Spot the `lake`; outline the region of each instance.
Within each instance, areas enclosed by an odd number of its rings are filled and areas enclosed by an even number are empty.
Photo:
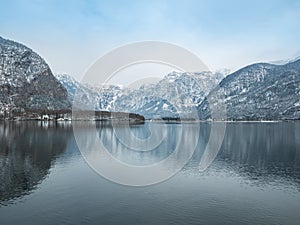
[[[199,163],[204,154],[212,129],[212,123],[180,124],[164,124],[147,122],[144,124],[127,127],[122,125],[117,126],[118,134],[114,134],[112,125],[106,123],[86,124],[78,132],[87,145],[97,136],[111,155],[118,160],[137,167],[155,164],[155,162],[163,160],[173,153],[180,139],[179,153],[167,164],[176,167],[187,150],[195,148],[191,159],[177,174],[162,182],[147,186],[135,187],[118,184],[98,174],[84,158],[79,149],[74,136],[71,122],[1,122],[0,127],[1,142],[0,157],[0,224],[28,224],[32,225],[63,224],[156,224],[281,224],[300,224],[300,122],[245,123],[241,122],[226,123],[226,133],[220,150],[213,161],[205,171],[199,171]],[[146,145],[136,144],[139,140],[149,138],[152,133],[152,138]],[[134,146],[145,149],[129,149],[128,145]],[[140,178],[132,177],[133,180],[143,179],[143,173]],[[115,167],[110,172],[118,173]],[[88,151],[86,157],[94,155]]]

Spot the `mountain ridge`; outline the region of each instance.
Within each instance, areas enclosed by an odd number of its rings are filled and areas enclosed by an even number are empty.
[[[300,119],[300,58],[282,65],[267,63],[256,63],[248,65],[228,75],[217,72],[213,73],[208,71],[190,73],[186,72],[172,72],[163,77],[159,82],[143,85],[136,89],[107,84],[95,86],[87,84],[82,84],[69,75],[54,75],[44,59],[31,49],[20,43],[0,37],[0,117],[26,112],[43,111],[70,111],[76,91],[81,95],[83,102],[81,110],[85,110],[85,106],[93,104],[95,111],[106,111],[140,114],[148,119],[159,118],[174,118],[189,119],[194,116],[192,110],[197,109],[198,119],[211,119],[210,104],[218,106],[223,102],[226,106],[226,117],[219,119],[226,120],[281,120]],[[224,96],[219,99],[215,96]]]
[[[67,98],[68,92],[54,76],[49,66],[44,59],[31,49],[24,45],[17,42],[5,39],[0,36],[0,116],[11,115],[11,114],[24,112],[27,110],[61,110],[70,108],[70,104]]]
[[[275,120],[298,119],[300,118],[300,108],[298,108],[300,96],[300,60],[296,60],[296,61],[282,65],[277,65],[266,63],[258,63],[249,65],[229,75],[221,81],[218,87],[212,90],[198,107],[200,118],[205,119],[210,118],[209,103],[216,105],[220,105],[222,103],[213,97],[219,95],[224,96],[224,102],[227,108],[227,118],[222,118],[225,120]]]
[[[188,118],[192,108],[198,105],[213,86],[217,85],[218,81],[224,76],[218,72],[214,74],[211,72],[185,73],[173,72],[166,75],[163,79],[156,83],[149,84],[145,84],[136,89],[128,88],[121,88],[115,85],[102,85],[98,85],[98,92],[96,89],[80,83],[73,78],[72,77],[57,75],[56,76],[68,91],[72,99],[74,97],[76,86],[78,89],[81,97],[94,104],[96,110],[103,110],[119,112],[127,112],[140,114],[149,119],[151,118],[170,117],[183,117]]]
[[[108,105],[110,106],[109,110],[129,112],[144,115],[147,119],[164,118],[174,118],[189,119],[191,108],[196,107],[199,113],[199,119],[211,119],[208,100],[214,93],[223,90],[218,96],[225,95],[224,103],[227,108],[227,117],[219,118],[223,120],[275,120],[298,119],[300,118],[297,99],[300,98],[297,86],[300,86],[299,76],[300,70],[300,59],[283,65],[277,65],[269,63],[256,63],[248,65],[228,75],[209,86],[204,92],[205,87],[199,81],[206,85],[209,82],[204,79],[210,79],[214,76],[211,72],[193,73],[181,73],[175,72],[168,74],[161,80],[158,83],[142,85],[139,89],[119,89],[117,94],[111,91],[110,96],[111,101]],[[105,97],[98,95],[98,100],[105,101]],[[218,100],[214,99],[209,103],[216,104]],[[289,89],[284,89],[285,85],[289,85]],[[288,78],[282,75],[286,73]],[[192,82],[196,80],[196,84]],[[251,105],[252,109],[248,109]],[[291,104],[286,103],[291,102]],[[190,116],[195,117],[195,115]]]

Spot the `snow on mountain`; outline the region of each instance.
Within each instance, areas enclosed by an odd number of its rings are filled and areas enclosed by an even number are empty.
[[[282,65],[294,62],[300,59],[300,56],[297,57],[284,60],[280,60],[268,62],[271,64],[280,65]]]
[[[223,96],[227,109],[227,117],[222,119],[252,120],[257,119],[300,119],[300,59],[298,58],[283,65],[278,65],[263,63],[254,64],[243,68],[227,76],[228,70],[213,72],[185,73],[173,72],[167,75],[157,83],[145,84],[136,89],[105,84],[96,86],[80,83],[70,76],[63,74],[54,76],[46,62],[36,53],[29,48],[19,43],[4,39],[0,37],[0,117],[31,110],[61,110],[70,109],[70,104],[73,100],[76,91],[81,94],[82,101],[87,105],[94,103],[94,110],[106,111],[126,112],[140,114],[148,118],[176,117],[189,118],[195,107],[199,112],[200,118],[206,119],[210,117],[210,109],[208,99],[210,99],[210,104],[219,105],[221,99],[215,97],[217,92]]]
[[[210,111],[208,99],[210,99],[210,104],[216,105],[220,105],[221,99],[214,96],[224,96],[224,100],[227,108],[227,118],[223,119],[244,120],[259,120],[294,119],[300,119],[300,60],[295,61],[284,65],[277,65],[262,63],[254,64],[241,69],[223,79],[220,83],[220,88],[216,88],[210,92],[206,99],[200,104],[199,108],[200,117],[206,119],[210,117]]]
[[[4,39],[0,37],[0,115],[8,114],[30,110],[56,110],[69,108],[70,106],[67,96],[67,91],[55,78],[46,62],[36,53],[29,48],[19,43],[10,40]]]
[[[216,86],[223,76],[220,72],[214,74],[210,72],[192,73],[182,73],[174,72],[167,75],[159,82],[152,84],[146,84],[137,89],[125,88],[120,88],[119,86],[111,85],[90,86],[81,84],[72,78],[66,75],[58,75],[56,76],[68,91],[70,100],[72,101],[76,90],[79,90],[87,103],[94,101],[96,102],[95,110],[100,110],[120,112],[127,112],[139,114],[145,116],[146,118],[167,117],[189,117],[192,109],[199,105],[204,98],[214,86]]]
[[[94,86],[82,85],[70,78],[66,79],[58,78],[68,91],[71,99],[76,88],[86,92],[86,102],[89,99],[96,99],[96,109],[101,110],[136,113],[142,115],[146,118],[161,118],[166,117],[177,118],[175,117],[188,118],[195,116],[191,114],[195,108],[199,113],[200,119],[206,119],[210,118],[210,106],[208,100],[215,106],[220,105],[221,98],[216,98],[216,93],[220,93],[224,98],[224,102],[227,108],[227,114],[225,119],[234,120],[261,120],[284,119],[300,119],[300,60],[297,60],[284,65],[276,65],[264,63],[254,64],[243,68],[225,77],[226,71],[211,73],[213,72],[185,73],[174,72],[167,75],[157,83],[145,84],[136,89],[104,85]]]
[[[193,108],[200,104],[201,102],[211,89],[218,84],[218,79],[211,72],[191,73],[182,73],[174,72],[167,75],[160,81],[154,84],[147,84],[136,90],[128,90],[116,99],[114,111],[129,111],[143,115],[147,118],[176,117],[182,117],[189,118]]]
[[[116,96],[120,93],[121,89],[119,86],[113,85],[96,85],[98,86],[87,84],[82,84],[75,79],[71,76],[66,74],[57,74],[56,77],[60,82],[64,86],[68,92],[69,99],[72,104],[77,90],[78,97],[79,95],[82,99],[81,103],[82,101],[86,106],[86,108],[83,105],[83,109],[88,109],[90,105],[93,105],[95,110],[102,111],[112,111],[112,110]]]

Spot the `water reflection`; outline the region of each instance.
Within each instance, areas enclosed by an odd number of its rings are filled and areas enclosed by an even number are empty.
[[[223,171],[226,169],[229,174],[238,174],[252,181],[256,180],[261,183],[272,182],[286,182],[288,179],[299,184],[300,180],[300,122],[279,122],[277,123],[227,123],[226,134],[221,148],[216,158],[208,170]],[[181,152],[182,154],[188,149],[194,147],[194,143],[198,141],[196,150],[190,162],[184,169],[184,170],[201,176],[201,172],[197,171],[210,135],[211,127],[211,123],[202,123],[198,124],[183,124],[180,126],[177,124],[166,124],[168,125],[156,124],[152,125],[156,130],[159,135],[164,128],[167,134],[163,142],[151,151],[141,152],[134,151],[127,146],[123,144],[115,134],[110,126],[99,126],[98,129],[100,139],[107,149],[114,157],[123,162],[135,165],[148,165],[162,160],[166,158],[172,153],[181,139]],[[132,133],[139,137],[147,137],[149,134],[149,123],[142,126],[132,126]],[[195,136],[196,125],[201,127],[199,136]],[[181,156],[179,154],[175,156],[173,164],[177,164]]]
[[[300,123],[295,122],[285,123],[228,123],[225,137],[220,151],[212,164],[205,173],[198,172],[198,167],[210,135],[211,123],[191,124],[152,124],[152,128],[159,135],[164,128],[167,137],[151,151],[139,152],[130,149],[122,143],[114,133],[110,124],[96,123],[98,137],[114,157],[123,162],[135,165],[148,165],[165,159],[173,152],[180,139],[180,152],[173,159],[174,166],[179,162],[186,149],[194,147],[194,143],[198,141],[196,150],[189,164],[185,167],[184,171],[197,176],[214,176],[219,173],[236,174],[249,180],[253,186],[263,183],[272,183],[276,186],[279,182],[284,183],[291,182],[298,187],[300,183]],[[73,137],[71,124],[65,123],[49,123],[26,122],[22,123],[0,123],[0,202],[4,203],[10,200],[27,194],[34,190],[37,186],[47,175],[54,161],[65,151],[68,141],[72,142],[68,151],[77,151],[75,141]],[[131,126],[132,133],[141,138],[147,137],[149,133],[149,124]],[[95,137],[90,128],[96,124],[85,124],[81,134],[88,144]],[[199,137],[193,132],[198,129],[197,125],[201,127]],[[72,158],[68,153],[63,156]],[[77,157],[69,160],[78,160]],[[216,173],[209,174],[210,170]],[[64,159],[59,163],[65,163]],[[122,130],[122,125],[118,129]]]
[[[220,166],[226,165],[236,172],[253,180],[259,180],[262,182],[271,182],[278,178],[290,179],[299,183],[300,183],[300,122],[282,122],[277,123],[228,123],[226,134],[222,148],[216,160],[224,163]]]
[[[47,175],[53,161],[57,157],[64,152],[69,137],[71,133],[71,127],[66,124],[61,124],[46,122],[21,122],[17,123],[11,122],[0,123],[0,176],[0,202],[4,202],[27,194],[34,190],[37,186]]]
[[[142,126],[132,126],[130,131],[132,135],[141,138],[141,140],[147,140],[150,134],[150,130],[152,130],[152,134],[151,143],[141,144],[138,146],[130,140],[128,138],[127,130],[122,131],[123,127],[122,126],[111,128],[113,127],[102,127],[98,130],[100,139],[105,147],[114,157],[123,162],[138,166],[143,165],[143,166],[152,164],[164,160],[178,148],[180,149],[174,156],[174,164],[177,164],[181,160],[182,154],[186,153],[187,155],[190,149],[194,150],[199,140],[199,124],[163,124],[147,123]],[[123,140],[127,140],[125,145]],[[139,146],[139,152],[137,150]]]

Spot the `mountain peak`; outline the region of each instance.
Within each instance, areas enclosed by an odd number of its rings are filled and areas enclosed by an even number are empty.
[[[1,37],[0,40],[0,91],[0,114],[14,112],[18,112],[35,109],[36,110],[52,110],[69,108],[69,103],[67,99],[67,93],[64,87],[56,80],[44,59],[32,50],[24,45]]]

